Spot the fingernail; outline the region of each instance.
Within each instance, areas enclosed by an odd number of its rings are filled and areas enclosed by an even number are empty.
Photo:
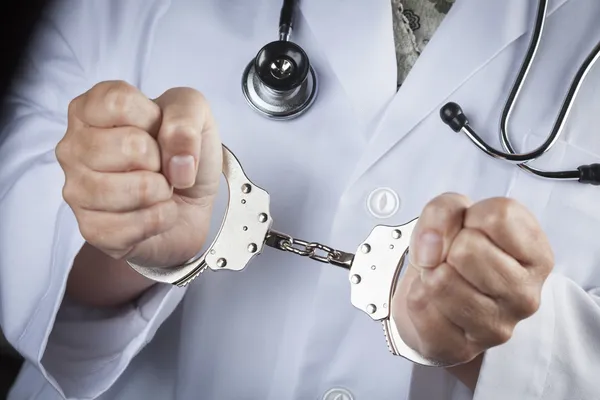
[[[178,155],[172,157],[169,163],[169,177],[173,186],[178,189],[191,187],[194,184],[196,176],[194,156],[189,155]]]
[[[441,263],[441,258],[443,247],[442,237],[437,233],[428,231],[423,233],[418,237],[415,256],[417,265],[423,267],[434,267]]]

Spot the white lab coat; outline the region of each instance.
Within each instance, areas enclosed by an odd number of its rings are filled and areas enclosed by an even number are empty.
[[[2,130],[0,160],[0,321],[8,339],[28,360],[9,399],[58,399],[60,394],[79,399],[179,399],[232,400],[319,399],[333,387],[331,398],[363,400],[437,399],[524,400],[600,399],[600,246],[596,235],[600,226],[599,187],[538,179],[481,153],[466,138],[447,129],[437,111],[447,100],[461,103],[481,135],[498,147],[498,117],[527,45],[537,3],[533,0],[458,0],[397,94],[390,1],[303,0],[294,39],[306,49],[321,80],[318,100],[305,116],[289,122],[273,122],[258,115],[247,106],[240,90],[240,73],[262,45],[275,38],[280,0],[70,0],[65,0],[48,13],[10,102],[13,114]],[[101,80],[123,79],[138,86],[151,98],[174,86],[190,86],[203,92],[211,103],[224,142],[238,156],[251,180],[270,192],[274,229],[353,252],[375,224],[402,224],[417,216],[428,200],[446,191],[460,192],[478,200],[494,196],[511,196],[533,210],[552,242],[557,264],[544,289],[541,310],[518,326],[510,342],[487,352],[475,395],[443,370],[418,367],[388,353],[380,325],[351,305],[346,271],[268,248],[242,272],[207,272],[186,289],[159,285],[130,307],[112,311],[84,310],[62,301],[69,267],[83,242],[72,212],[60,197],[64,176],[55,159],[54,147],[65,131],[67,102]],[[576,69],[600,37],[600,3],[596,0],[552,0],[545,38],[511,125],[518,149],[532,148],[546,137]],[[585,82],[560,142],[535,165],[557,169],[600,161],[600,68],[594,68]],[[380,196],[368,204],[369,194],[378,189]]]

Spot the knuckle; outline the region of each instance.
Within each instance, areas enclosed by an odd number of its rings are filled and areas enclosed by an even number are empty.
[[[151,237],[162,230],[162,227],[165,223],[167,218],[165,211],[163,207],[158,206],[150,209],[145,213],[145,218],[143,226],[144,232],[144,236],[147,238]]]
[[[513,334],[513,327],[507,324],[499,324],[493,329],[492,340],[492,344],[499,345],[506,343],[510,340]]]
[[[473,257],[473,253],[474,243],[476,239],[475,236],[475,232],[469,229],[462,229],[455,238],[449,250],[447,258],[448,262],[453,265],[462,265],[469,264]]]
[[[191,145],[194,142],[200,137],[201,131],[200,127],[195,124],[190,120],[179,120],[166,123],[161,129],[160,138],[171,146],[184,148]]]
[[[62,192],[62,196],[66,203],[72,207],[76,205],[78,197],[78,191],[77,186],[72,184],[70,180],[71,179],[67,179],[63,187]]]
[[[83,100],[81,96],[71,100],[68,105],[67,112],[68,119],[70,120],[76,116],[78,105],[79,102]]]
[[[130,128],[122,135],[121,142],[121,150],[124,155],[128,157],[133,159],[142,158],[148,155],[149,150],[148,141],[143,133],[134,128]]]
[[[70,149],[69,148],[70,146],[68,140],[64,138],[60,141],[59,141],[55,148],[55,155],[57,160],[61,166],[65,165],[68,159],[68,155],[72,153]]]
[[[454,280],[454,275],[452,269],[448,264],[445,263],[435,268],[433,271],[425,271],[429,275],[428,279],[423,279],[423,284],[426,290],[427,296],[442,296],[446,294],[449,290],[451,285]]]
[[[534,314],[539,309],[541,302],[539,293],[537,293],[530,289],[527,289],[522,291],[521,295],[519,297],[519,308],[521,312],[521,316],[528,317]]]
[[[434,220],[447,218],[451,211],[448,204],[447,200],[442,196],[438,196],[432,200],[427,203],[424,208],[422,213],[423,217],[434,219]]]
[[[470,202],[465,196],[453,193],[448,193],[436,197],[428,202],[423,209],[421,216],[421,219],[437,225],[445,225],[451,222],[455,222],[458,217],[463,213],[465,209],[469,206]]]
[[[104,105],[109,112],[113,114],[121,114],[126,110],[130,109],[136,90],[135,88],[123,81],[114,81],[106,84],[104,95]]]
[[[491,206],[484,219],[484,228],[491,231],[504,230],[511,221],[514,221],[516,215],[520,212],[521,206],[515,200],[508,198],[497,198],[492,200]]]
[[[78,219],[79,221],[79,229],[82,236],[85,240],[91,244],[96,245],[101,243],[103,235],[101,233],[97,225],[87,217],[84,215],[80,215]]]

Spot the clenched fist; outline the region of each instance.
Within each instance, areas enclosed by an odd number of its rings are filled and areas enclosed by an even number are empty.
[[[408,268],[394,296],[393,311],[400,335],[408,345],[426,357],[451,363],[467,363],[488,349],[506,342],[510,339],[517,323],[535,313],[539,307],[542,287],[553,266],[553,254],[547,239],[533,216],[517,202],[504,198],[494,198],[472,204],[465,197],[454,194],[445,194],[431,201],[423,211],[411,239]]]
[[[150,100],[134,87],[122,82],[102,82],[71,102],[68,114],[68,130],[56,148],[56,155],[66,177],[63,193],[64,198],[75,214],[81,233],[89,244],[115,259],[126,259],[142,265],[167,266],[181,263],[195,255],[201,248],[207,236],[213,201],[217,194],[222,164],[222,151],[216,125],[204,97],[197,91],[187,88],[171,89],[155,100]]]

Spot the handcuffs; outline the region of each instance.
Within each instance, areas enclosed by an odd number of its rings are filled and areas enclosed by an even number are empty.
[[[223,172],[229,191],[229,201],[220,229],[207,251],[182,265],[167,268],[142,266],[127,262],[135,271],[154,281],[184,287],[207,269],[218,271],[222,270],[239,271],[245,268],[253,258],[262,252],[265,245],[280,250],[290,252],[349,270],[352,305],[364,312],[375,321],[381,321],[388,348],[393,355],[400,356],[420,365],[440,367],[447,367],[452,365],[424,357],[408,346],[401,338],[391,311],[391,303],[403,262],[408,250],[411,235],[418,219],[399,226],[377,225],[360,245],[354,255],[317,243],[303,241],[271,229],[273,221],[270,214],[270,196],[266,191],[253,183],[245,174],[241,165],[233,153],[223,144]]]

